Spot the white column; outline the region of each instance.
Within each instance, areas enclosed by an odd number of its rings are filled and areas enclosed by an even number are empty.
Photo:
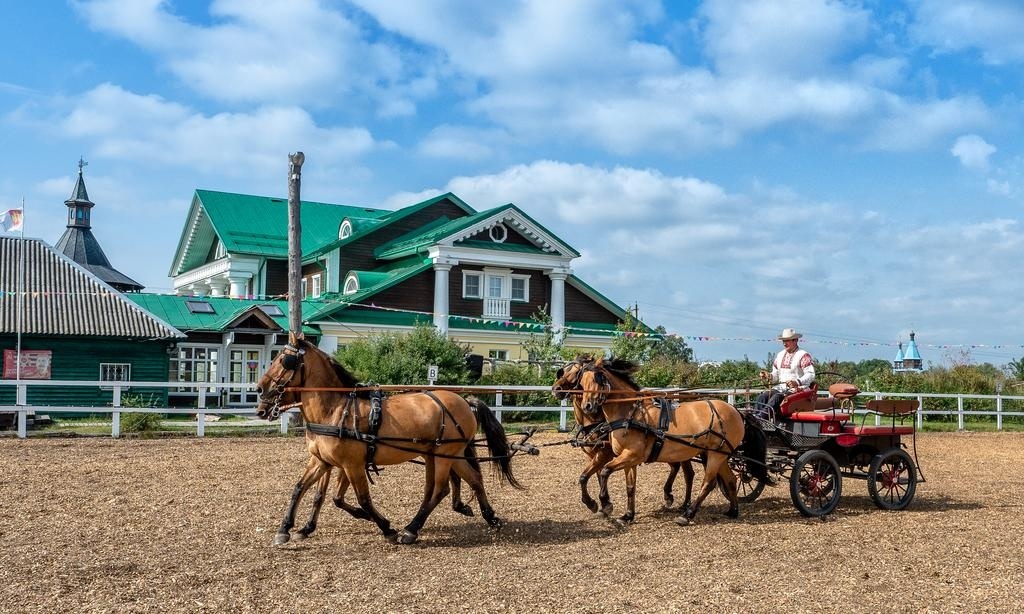
[[[449,293],[449,273],[453,264],[436,262],[432,265],[435,271],[435,283],[434,294],[433,319],[435,327],[443,334],[447,334],[448,328],[449,303],[448,299]]]
[[[227,279],[228,279],[230,289],[229,292],[229,296],[233,298],[238,298],[247,295],[248,283],[249,279],[253,276],[249,273],[243,274],[230,274]]]
[[[224,296],[228,285],[227,280],[220,278],[210,278],[207,282],[209,289],[209,296],[214,297],[220,297]]]
[[[551,296],[550,314],[553,328],[556,338],[560,340],[564,337],[565,313],[565,301],[564,282],[568,275],[566,272],[553,271],[547,274],[551,281]]]

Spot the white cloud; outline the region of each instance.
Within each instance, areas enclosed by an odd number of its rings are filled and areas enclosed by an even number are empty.
[[[190,168],[203,173],[220,173],[235,176],[279,169],[286,153],[300,144],[311,158],[325,165],[364,154],[381,145],[363,128],[325,128],[318,126],[306,111],[293,107],[263,107],[248,113],[220,113],[208,116],[153,95],[145,96],[134,94],[114,85],[103,84],[76,98],[75,105],[58,124],[64,135],[92,140],[96,155],[121,160],[135,160]]]
[[[986,182],[987,189],[989,193],[999,196],[1007,197],[1011,195],[1011,187],[1009,181],[1000,181],[995,179],[989,178]]]
[[[701,5],[700,14],[707,24],[704,30],[705,48],[719,70],[724,74],[817,75],[852,44],[862,41],[870,31],[870,14],[864,9],[829,0],[709,0]]]
[[[207,26],[190,23],[170,12],[171,5],[161,0],[125,3],[118,0],[92,0],[74,4],[93,29],[123,37],[154,54],[167,70],[197,92],[221,101],[284,104],[302,103],[322,107],[353,91],[382,102],[381,113],[387,116],[408,115],[415,111],[410,96],[433,91],[431,75],[410,73],[411,66],[424,66],[429,73],[430,63],[405,62],[398,47],[371,42],[347,16],[315,0],[276,0],[254,3],[243,0],[216,0],[210,4],[211,23]]]
[[[947,99],[916,103],[894,97],[889,98],[889,108],[886,115],[863,143],[865,148],[895,151],[906,151],[930,146],[952,133],[959,132],[966,128],[986,127],[993,121],[988,109],[983,101],[973,96],[957,96]]]
[[[970,134],[958,137],[950,151],[954,156],[958,158],[963,166],[974,169],[983,170],[987,169],[989,164],[989,158],[997,149],[988,143],[981,137],[975,134]]]
[[[1016,0],[916,0],[912,3],[915,12],[910,31],[918,41],[944,52],[954,52],[972,49],[980,50],[984,61],[992,64],[1017,63],[1024,61],[1024,39],[1021,35],[1024,30],[1024,7]]]

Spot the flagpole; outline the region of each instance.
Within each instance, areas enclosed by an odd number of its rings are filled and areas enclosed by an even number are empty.
[[[22,201],[20,241],[18,241],[19,251],[19,267],[17,287],[16,320],[16,386],[16,390],[20,390],[21,360],[22,342],[21,344],[22,332],[22,325],[24,298],[24,281],[26,252],[24,242],[25,200],[23,196]]]

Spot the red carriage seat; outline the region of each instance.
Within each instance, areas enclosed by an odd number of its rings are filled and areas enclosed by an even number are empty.
[[[793,393],[785,397],[780,404],[779,413],[781,417],[788,418],[794,413],[801,412],[812,412],[815,408],[815,403],[817,396],[817,384],[813,383],[808,389]]]

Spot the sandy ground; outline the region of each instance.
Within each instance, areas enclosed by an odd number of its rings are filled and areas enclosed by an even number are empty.
[[[725,500],[712,494],[694,526],[680,527],[658,511],[666,466],[646,466],[639,471],[638,521],[624,531],[590,515],[579,503],[576,478],[583,465],[583,453],[566,446],[546,447],[540,457],[516,458],[516,470],[530,490],[522,493],[489,480],[489,496],[508,525],[495,534],[480,519],[457,516],[445,501],[432,516],[415,546],[397,546],[383,539],[373,524],[353,519],[327,504],[314,537],[282,547],[270,546],[292,486],[305,463],[305,448],[299,438],[131,440],[87,439],[0,441],[0,612],[323,612],[630,612],[634,611],[739,612],[937,612],[1024,611],[1021,594],[1024,577],[1024,480],[1020,472],[1024,434],[922,434],[917,445],[927,478],[909,510],[888,513],[874,508],[863,482],[846,480],[841,505],[830,521],[802,519],[790,502],[787,487],[770,488],[736,520],[724,519]],[[387,469],[372,491],[380,509],[400,527],[413,515],[422,491],[422,467],[407,465]],[[624,503],[621,478],[613,478],[613,497]],[[564,436],[552,433],[535,437],[542,444],[561,440]]]

